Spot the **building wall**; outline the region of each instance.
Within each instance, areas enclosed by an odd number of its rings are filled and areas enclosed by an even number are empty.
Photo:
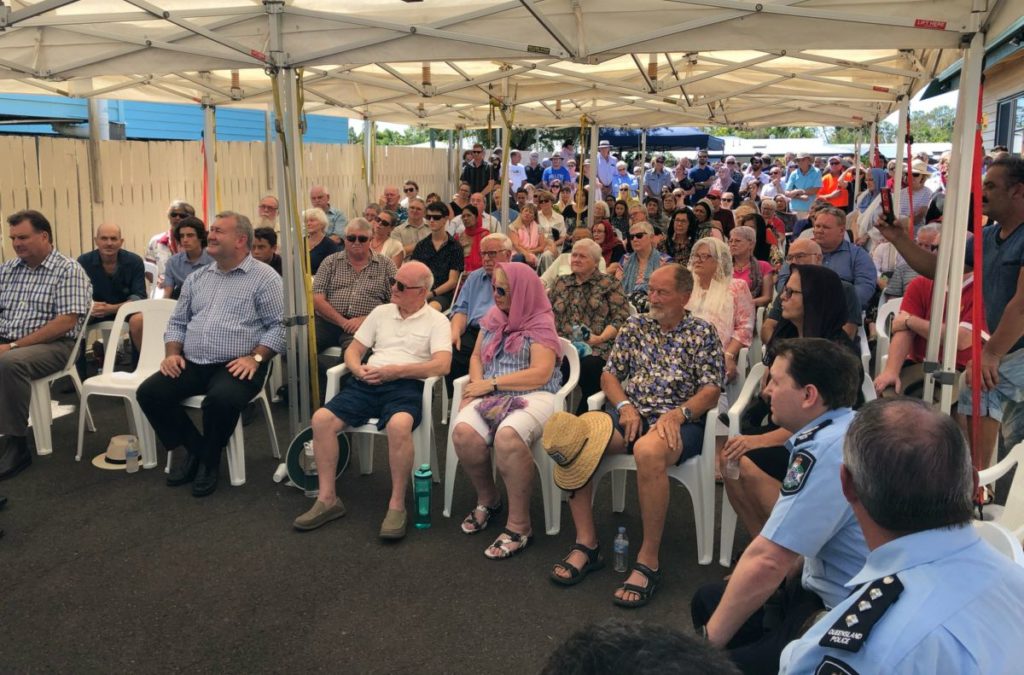
[[[983,100],[982,109],[987,122],[982,131],[983,144],[987,152],[996,144],[995,139],[997,123],[997,111],[999,102],[1010,98],[1024,95],[1024,49],[1004,59],[986,71],[983,89]]]
[[[94,176],[90,161],[88,140],[66,138],[0,135],[0,213],[4,216],[29,207],[41,211],[52,222],[57,250],[74,257],[93,248],[92,234],[99,223],[112,222],[121,226],[127,249],[142,254],[150,237],[167,228],[166,207],[173,199],[183,199],[202,211],[203,189],[201,142],[195,141],[107,141],[100,144],[100,172]],[[323,184],[331,194],[331,202],[350,217],[360,214],[368,201],[379,199],[385,185],[400,185],[405,179],[417,180],[424,195],[432,191],[450,196],[447,149],[383,147],[375,150],[371,183],[368,188],[363,177],[363,147],[354,145],[307,144],[303,146],[301,178],[303,185]],[[276,193],[275,162],[273,145],[260,142],[218,142],[216,146],[218,210],[231,209],[255,218],[257,201],[265,194]],[[5,232],[0,260],[13,255]],[[299,204],[308,205],[308,186],[299,198]],[[91,184],[98,184],[100,199],[94,202]]]

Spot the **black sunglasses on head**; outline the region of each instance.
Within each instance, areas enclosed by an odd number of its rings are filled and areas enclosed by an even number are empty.
[[[407,285],[397,279],[393,281],[393,282],[399,292],[403,292],[407,290],[416,290],[424,288],[423,286],[411,286]]]
[[[363,235],[347,235],[345,238],[347,242],[354,243],[358,242],[361,243],[367,243],[370,239],[370,237]]]

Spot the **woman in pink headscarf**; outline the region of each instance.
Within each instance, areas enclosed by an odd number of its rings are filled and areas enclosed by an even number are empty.
[[[545,422],[555,411],[555,394],[561,385],[560,364],[562,353],[551,306],[542,283],[534,270],[524,263],[500,263],[493,273],[493,296],[495,305],[480,321],[481,330],[470,362],[469,382],[464,385],[461,409],[454,422],[452,438],[455,450],[477,492],[477,505],[461,523],[462,532],[472,535],[484,530],[504,506],[493,478],[491,446],[508,493],[509,512],[505,529],[483,553],[490,559],[506,559],[525,549],[532,535],[529,508],[534,469],[531,444],[541,434]]]

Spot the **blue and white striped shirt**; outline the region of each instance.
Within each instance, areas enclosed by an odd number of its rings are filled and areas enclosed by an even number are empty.
[[[75,328],[67,333],[65,337],[74,338],[84,322],[91,307],[92,297],[92,284],[84,269],[75,261],[53,250],[35,269],[31,269],[22,259],[15,258],[0,265],[0,337],[16,341],[36,331],[59,315],[79,314]]]
[[[227,272],[221,271],[216,262],[188,276],[176,307],[170,318],[164,338],[166,342],[183,342],[183,354],[187,360],[200,364],[223,363],[248,354],[259,344],[280,354],[286,348],[285,331],[283,324],[283,296],[282,279],[270,266],[247,256],[238,266]]]
[[[505,351],[504,340],[502,337],[502,343],[492,361],[484,366],[484,376],[487,380],[507,374],[529,369],[531,360],[530,350],[533,341],[529,338],[524,338],[522,348],[516,353],[509,353]],[[561,386],[562,374],[557,363],[548,382],[540,388],[527,391],[507,392],[502,393],[526,394],[541,391],[556,393]],[[481,348],[494,338],[494,334],[482,328]]]

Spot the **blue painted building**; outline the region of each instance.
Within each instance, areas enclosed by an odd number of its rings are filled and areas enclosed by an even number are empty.
[[[107,104],[110,123],[124,124],[125,138],[132,140],[197,140],[201,138],[203,127],[203,112],[200,105],[151,103],[108,99]],[[51,125],[50,121],[63,122],[86,121],[88,116],[86,99],[38,95],[0,95],[0,133],[43,135],[59,135]],[[265,141],[265,115],[263,111],[224,107],[218,107],[216,115],[218,141]],[[304,142],[311,143],[342,144],[348,143],[348,118],[309,114]],[[11,124],[15,119],[26,123]]]

